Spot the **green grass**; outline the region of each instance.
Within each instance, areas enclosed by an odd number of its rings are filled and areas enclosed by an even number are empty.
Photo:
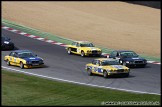
[[[70,44],[74,41],[66,38],[61,37],[58,35],[53,34],[41,31],[41,30],[28,27],[14,22],[8,20],[2,19],[2,24],[6,25],[5,26],[13,28],[24,32],[30,34],[35,35],[48,39],[52,40],[66,44]],[[160,58],[158,57],[153,56],[143,55],[140,54],[140,56],[147,59],[147,60],[160,62]],[[100,48],[101,48],[104,53],[108,53],[108,54],[113,51],[113,49],[102,47],[104,46],[96,46]]]
[[[108,89],[92,87],[88,87],[88,86],[74,84],[57,81],[45,79],[33,76],[26,75],[24,74],[11,72],[4,70],[3,69],[1,73],[2,81],[2,97],[1,95],[2,101],[2,105],[5,106],[28,106],[35,105],[39,106],[39,105],[43,106],[44,105],[48,106],[52,105],[55,106],[59,105],[64,106],[73,106],[78,105],[76,106],[85,105],[101,105],[102,102],[114,101],[118,102],[119,101],[123,102],[124,101],[134,101],[139,102],[143,101],[152,102],[158,102],[160,105],[160,95],[145,94],[141,94],[126,92]]]

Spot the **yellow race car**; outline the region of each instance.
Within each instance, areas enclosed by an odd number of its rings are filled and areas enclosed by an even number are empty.
[[[38,57],[36,56],[38,55],[33,54],[31,51],[27,50],[17,50],[10,52],[10,54],[5,56],[4,58],[4,62],[5,60],[8,66],[12,65],[16,66],[20,66],[21,69],[26,68],[38,67],[42,67],[42,66],[44,63],[42,58]]]
[[[121,63],[117,62],[119,61],[115,59],[101,58],[97,58],[99,59],[95,59],[91,62],[93,63],[89,63],[85,65],[87,66],[85,68],[89,76],[90,75],[97,74],[102,75],[106,78],[110,75],[123,75],[127,77],[129,76],[130,69],[127,67],[119,64]]]
[[[66,49],[68,53],[68,54],[72,54],[72,53],[80,55],[83,57],[86,56],[95,55],[96,56],[100,56],[102,54],[102,50],[98,48],[95,47],[93,43],[86,41],[76,41],[71,44],[72,45],[67,45]]]

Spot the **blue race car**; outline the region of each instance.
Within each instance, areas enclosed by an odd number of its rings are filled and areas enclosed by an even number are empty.
[[[39,57],[32,52],[28,50],[17,50],[10,52],[10,54],[5,56],[4,58],[4,62],[5,60],[8,66],[11,66],[9,65],[19,66],[21,69],[26,68],[41,67],[45,64],[44,63],[43,59]]]
[[[139,57],[140,56],[133,51],[125,50],[116,50],[112,52],[111,52],[109,56],[109,58],[118,59],[120,64],[124,65],[128,67],[134,66],[138,66],[145,67],[147,64],[147,60],[143,58]]]

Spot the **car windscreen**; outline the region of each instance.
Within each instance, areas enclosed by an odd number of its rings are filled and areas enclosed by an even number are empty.
[[[31,57],[35,57],[35,55],[31,52],[20,52],[22,53],[18,53],[19,58],[26,58]]]
[[[110,61],[108,60],[104,60],[106,61],[102,61],[101,64],[102,66],[113,65],[119,65],[119,62],[116,60]]]
[[[9,38],[2,35],[1,37],[1,41],[9,41],[10,39]]]
[[[138,57],[138,56],[135,52],[131,51],[127,52],[122,52],[120,53],[122,57],[127,58]]]
[[[80,46],[83,47],[93,47],[95,46],[91,43],[81,43]]]

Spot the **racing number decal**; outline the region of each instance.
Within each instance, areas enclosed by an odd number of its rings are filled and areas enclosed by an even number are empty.
[[[77,49],[77,53],[81,53],[81,51],[78,47]]]
[[[12,58],[10,56],[10,61],[12,61]]]
[[[80,51],[79,47],[78,49],[77,47],[77,53],[81,52]]]
[[[16,58],[14,58],[14,62],[16,63]]]
[[[94,72],[98,72],[98,68],[96,67],[94,67]]]

